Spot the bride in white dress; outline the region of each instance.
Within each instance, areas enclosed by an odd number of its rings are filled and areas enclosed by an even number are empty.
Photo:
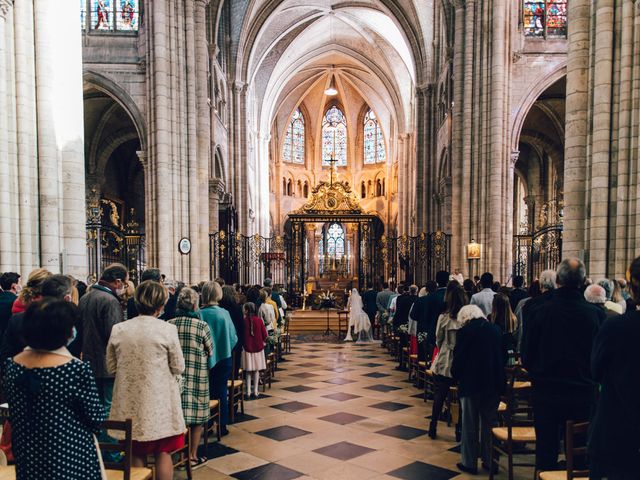
[[[347,334],[344,341],[353,341],[351,333],[351,327],[353,327],[354,334],[358,334],[358,339],[356,343],[374,343],[371,323],[369,317],[363,308],[363,301],[356,288],[353,288],[347,304],[347,308],[349,311],[349,320],[347,330]]]

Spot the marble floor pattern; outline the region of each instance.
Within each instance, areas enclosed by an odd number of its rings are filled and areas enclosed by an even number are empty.
[[[245,415],[229,428],[231,433],[220,442],[209,446],[209,461],[194,472],[194,480],[229,479],[253,479],[276,480],[303,479],[359,479],[420,479],[441,480],[487,477],[462,475],[454,465],[459,461],[453,428],[440,423],[438,440],[428,439],[427,431],[431,402],[424,403],[419,390],[407,381],[407,374],[393,369],[397,365],[379,345],[295,343],[285,362],[280,363],[273,385],[260,400],[245,401]],[[532,478],[534,472],[528,469],[517,478]],[[506,478],[506,473],[502,472],[498,478]],[[184,474],[178,474],[175,478],[184,478]]]

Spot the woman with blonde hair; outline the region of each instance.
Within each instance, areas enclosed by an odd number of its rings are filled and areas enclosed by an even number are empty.
[[[43,282],[53,274],[51,272],[43,268],[38,268],[31,272],[28,277],[27,283],[21,291],[12,308],[12,314],[24,312],[31,302],[41,300],[41,287]]]
[[[231,379],[232,369],[232,351],[238,340],[237,334],[229,313],[218,305],[222,297],[222,288],[217,282],[206,282],[202,287],[202,301],[203,307],[200,314],[203,321],[207,323],[210,329],[214,347],[213,356],[209,358],[209,382],[210,398],[219,400],[220,408],[220,426],[222,435],[228,434],[227,426],[228,422],[228,391],[227,382]]]
[[[139,316],[114,325],[107,347],[106,357],[107,369],[115,378],[110,418],[114,420],[124,420],[129,418],[133,420],[133,459],[135,466],[143,466],[148,455],[155,455],[157,480],[173,480],[173,465],[170,453],[184,446],[185,421],[183,416],[179,384],[180,376],[184,371],[185,363],[176,326],[158,319],[168,299],[168,292],[162,284],[149,280],[141,283],[136,290],[134,298]],[[122,440],[122,435],[117,432],[111,432],[115,438]]]

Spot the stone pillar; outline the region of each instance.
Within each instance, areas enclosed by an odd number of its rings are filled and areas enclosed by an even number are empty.
[[[84,157],[84,140],[81,33],[76,18],[65,9],[47,0],[34,0],[36,81],[37,95],[36,99],[37,112],[40,209],[40,259],[43,267],[83,277],[86,273]]]
[[[15,230],[10,213],[14,211],[12,198],[15,193],[13,188],[15,181],[12,177],[10,170],[8,135],[8,119],[10,112],[8,106],[8,96],[7,91],[9,71],[6,59],[10,54],[7,38],[6,17],[13,5],[13,0],[0,0],[0,113],[0,151],[0,197],[0,246],[0,271],[11,271],[17,269],[17,251],[14,251],[15,246]]]
[[[219,228],[219,210],[220,202],[225,191],[225,185],[223,179],[213,178],[209,180],[208,204],[209,204],[208,212],[209,210],[209,222],[211,233],[218,232]]]
[[[306,236],[308,243],[308,262],[309,268],[307,273],[309,277],[316,277],[318,271],[317,269],[318,265],[317,252],[316,248],[317,244],[316,235],[316,225],[311,223],[306,225]]]
[[[206,7],[210,0],[195,0],[195,33],[197,122],[197,187],[198,198],[193,200],[197,201],[199,206],[198,213],[198,230],[194,233],[197,237],[198,254],[192,259],[191,272],[192,280],[206,278],[209,274],[208,263],[208,236],[210,232],[209,193],[209,180],[213,172],[209,172],[209,166],[211,162],[211,112],[208,99],[209,65],[209,55],[206,32]],[[214,214],[217,216],[217,209]]]
[[[572,0],[568,6],[568,17],[572,20],[568,21],[568,50],[565,136],[564,191],[565,203],[563,241],[563,256],[583,256],[585,245],[585,223],[587,219],[586,198],[586,170],[589,90],[588,85],[588,70],[590,58],[590,10],[591,0]]]

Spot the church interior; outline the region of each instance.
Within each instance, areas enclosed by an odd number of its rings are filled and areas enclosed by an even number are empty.
[[[633,342],[640,339],[635,303],[640,291],[640,0],[0,0],[0,356],[2,361],[0,479],[351,479],[579,478],[640,480],[640,422]],[[77,465],[67,458],[63,442],[24,443],[49,405],[46,397],[74,375],[89,375],[85,412],[72,442],[97,441]],[[128,387],[146,392],[144,366],[159,348],[167,350],[160,370],[179,381],[164,385],[157,370],[156,402],[124,398]],[[54,346],[31,331],[40,320],[39,330],[65,339]],[[164,429],[147,422],[157,402]],[[116,462],[105,442],[123,450]],[[144,317],[150,335],[136,333]],[[52,371],[69,368],[62,381]],[[124,438],[111,433],[122,426]]]

